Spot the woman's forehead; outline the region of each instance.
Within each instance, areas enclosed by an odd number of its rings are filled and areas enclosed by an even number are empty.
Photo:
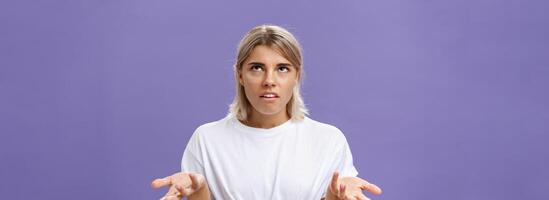
[[[286,63],[291,64],[291,63],[284,55],[280,49],[272,46],[261,45],[257,45],[259,46],[254,47],[251,52],[246,61],[246,64],[254,62],[259,63]]]

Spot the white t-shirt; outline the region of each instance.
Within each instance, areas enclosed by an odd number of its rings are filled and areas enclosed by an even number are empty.
[[[307,117],[300,121],[289,120],[281,125],[268,129],[250,127],[243,124],[231,114],[221,120],[205,124],[197,128],[190,139],[183,154],[181,167],[184,172],[196,172],[204,175],[209,187],[213,199],[227,200],[232,199],[244,200],[285,199],[303,199],[320,200],[325,194],[334,171],[339,171],[341,176],[356,176],[358,173],[353,164],[351,152],[346,139],[342,132],[336,127],[313,120]]]

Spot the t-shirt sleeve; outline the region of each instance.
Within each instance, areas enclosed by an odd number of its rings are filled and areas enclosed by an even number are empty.
[[[195,172],[204,175],[203,158],[201,149],[200,140],[200,135],[198,129],[193,133],[193,134],[189,140],[183,154],[181,164],[181,171],[184,172]]]
[[[359,174],[355,167],[353,163],[353,159],[351,151],[346,139],[342,132],[338,129],[337,130],[337,131],[340,137],[337,147],[337,148],[333,149],[335,150],[337,159],[335,159],[336,163],[335,166],[336,170],[340,173],[339,177],[355,177]],[[329,177],[324,188],[327,188],[330,183],[332,177],[331,170],[328,176]],[[322,199],[326,197],[326,191],[324,191],[322,195]]]
[[[343,139],[342,140],[342,147],[339,152],[340,160],[340,162],[338,166],[338,170],[340,173],[340,177],[355,177],[359,174],[355,167],[353,163],[353,159],[351,151],[346,139],[344,135],[342,134]]]

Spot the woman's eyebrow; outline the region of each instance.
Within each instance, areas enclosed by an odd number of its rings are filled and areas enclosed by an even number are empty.
[[[260,62],[251,62],[246,65],[263,65],[261,66],[266,65]],[[288,63],[278,63],[277,66],[292,66],[292,64]]]
[[[251,62],[246,65],[265,65],[263,63],[257,62]]]
[[[280,65],[287,66],[292,66],[292,64],[288,63],[278,63],[277,66],[282,66]]]

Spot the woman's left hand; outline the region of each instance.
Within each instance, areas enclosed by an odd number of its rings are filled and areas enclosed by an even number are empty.
[[[377,195],[381,194],[381,189],[377,186],[368,182],[365,180],[358,177],[345,177],[339,178],[339,172],[334,172],[326,197],[326,200],[368,200],[369,198],[365,196],[361,191],[366,190],[369,192]]]

